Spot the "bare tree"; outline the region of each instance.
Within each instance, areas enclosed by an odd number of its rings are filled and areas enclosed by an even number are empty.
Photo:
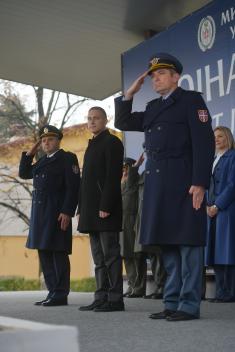
[[[58,118],[59,129],[62,129],[69,121],[72,116],[77,110],[88,98],[81,97],[39,87],[31,86],[33,91],[32,98],[35,99],[35,109],[29,109],[23,98],[17,93],[13,83],[6,81],[0,81],[0,89],[0,142],[7,142],[14,134],[33,135],[35,140],[37,139],[37,132],[44,124],[50,124],[55,114],[59,111],[61,114],[59,120]]]

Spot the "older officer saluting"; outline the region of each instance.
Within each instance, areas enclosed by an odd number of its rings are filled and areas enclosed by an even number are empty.
[[[60,149],[60,142],[63,136],[62,132],[55,127],[50,125],[45,125],[39,132],[40,139],[32,148],[29,152],[23,152],[19,169],[19,176],[24,179],[29,179],[33,178],[33,195],[29,234],[26,246],[27,248],[38,249],[39,257],[47,288],[49,292],[45,299],[35,303],[35,305],[50,306],[54,306],[67,305],[67,298],[70,288],[70,268],[69,255],[72,249],[72,228],[71,219],[74,215],[78,200],[80,173],[77,158],[75,154]],[[33,159],[40,146],[45,153],[45,155],[32,165]]]
[[[115,102],[116,108],[115,127],[125,131],[143,131],[145,135],[145,140],[147,159],[146,168],[141,233],[140,242],[145,245],[151,245],[156,244],[162,247],[164,264],[167,274],[167,279],[164,291],[164,300],[165,308],[162,312],[150,314],[150,318],[171,321],[189,320],[199,318],[200,314],[200,307],[203,261],[203,248],[205,244],[206,230],[206,218],[204,194],[209,184],[214,152],[214,141],[210,115],[200,93],[193,91],[187,91],[177,86],[183,69],[182,65],[174,56],[164,53],[158,53],[150,61],[148,70],[135,81],[126,92],[124,97],[117,98]],[[153,89],[162,96],[149,102],[144,112],[132,112],[132,100],[134,96],[141,88],[147,75],[151,78]]]

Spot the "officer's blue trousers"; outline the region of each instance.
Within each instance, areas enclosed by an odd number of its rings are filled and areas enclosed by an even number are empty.
[[[38,250],[39,257],[46,285],[49,292],[47,298],[63,298],[68,296],[70,289],[70,264],[69,257],[67,252],[60,251]]]
[[[216,296],[215,298],[219,299],[230,300],[234,300],[235,302],[235,266],[233,265],[217,265],[213,266],[215,272],[216,292]]]
[[[163,253],[163,261],[165,269],[167,273],[167,278],[164,290],[164,299],[165,309],[175,310],[179,310],[193,315],[199,317],[200,313],[200,306],[202,290],[203,264],[203,247],[193,246],[182,246],[171,245],[162,247]]]

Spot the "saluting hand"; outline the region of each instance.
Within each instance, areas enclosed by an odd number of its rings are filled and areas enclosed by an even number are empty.
[[[204,198],[205,191],[204,187],[200,186],[191,186],[189,190],[189,194],[193,195],[192,196],[193,209],[194,208],[196,210],[200,209],[202,203]]]
[[[126,100],[131,100],[133,98],[134,94],[136,94],[141,88],[147,75],[148,75],[148,73],[147,71],[142,74],[142,75],[138,77],[128,89],[124,95]]]
[[[71,219],[71,217],[70,216],[63,213],[60,213],[59,218],[58,216],[58,220],[61,224],[60,223],[61,227],[61,230],[66,231],[70,223]]]
[[[34,156],[40,148],[41,144],[41,140],[38,140],[32,147],[28,153],[27,151],[27,155],[32,156]]]
[[[111,215],[110,214],[110,213],[103,211],[99,211],[99,217],[102,218],[106,218]]]

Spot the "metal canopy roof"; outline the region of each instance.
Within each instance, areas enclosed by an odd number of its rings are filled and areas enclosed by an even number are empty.
[[[0,0],[0,78],[26,83],[97,99],[102,99],[113,94],[121,89],[121,73],[120,54],[144,40],[144,31],[151,30],[160,31],[209,2],[208,0],[82,0]]]

